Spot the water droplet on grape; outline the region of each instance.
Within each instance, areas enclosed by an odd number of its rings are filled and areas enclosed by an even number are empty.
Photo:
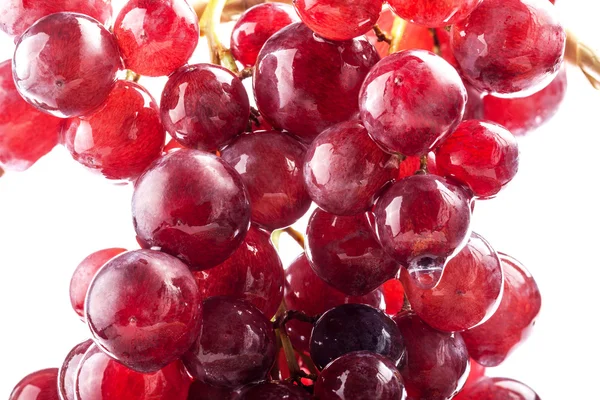
[[[440,281],[444,270],[445,259],[440,257],[434,258],[425,256],[427,257],[417,258],[410,263],[407,269],[412,280],[420,288],[426,290],[435,288]]]

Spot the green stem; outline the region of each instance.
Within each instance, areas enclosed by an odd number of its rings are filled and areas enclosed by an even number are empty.
[[[234,59],[229,49],[225,48],[219,39],[215,29],[220,25],[222,13],[227,1],[228,0],[210,0],[200,20],[200,31],[206,35],[211,55],[211,63],[222,65],[236,74],[239,72]]]

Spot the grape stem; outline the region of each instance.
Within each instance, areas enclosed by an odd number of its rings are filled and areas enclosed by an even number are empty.
[[[419,171],[418,169],[415,173],[415,175],[423,175],[428,173],[427,160],[428,159],[427,155],[424,155],[420,157],[420,164]]]
[[[594,88],[600,90],[600,56],[591,47],[580,41],[578,37],[571,31],[567,29],[567,41],[565,55],[565,59],[572,64],[578,66]]]
[[[223,10],[222,17],[222,21],[225,22],[231,21],[241,14],[249,8],[258,4],[266,3],[266,0],[227,0],[227,3]],[[198,16],[202,16],[209,3],[209,0],[196,0],[192,1],[194,10]],[[274,2],[291,4],[293,0],[270,0],[270,2]]]
[[[141,75],[138,74],[131,70],[127,70],[126,73],[125,79],[131,81],[135,82],[136,83],[140,81]]]
[[[285,326],[276,327],[276,332],[281,342],[284,353],[290,374],[292,380],[300,383],[300,379],[303,373],[300,369],[296,358],[294,350],[288,335],[286,331]],[[282,301],[275,317],[275,321],[279,320],[282,316],[286,314],[287,310],[285,300]]]
[[[298,232],[298,231],[291,227],[289,227],[284,229],[284,233],[285,231],[290,237],[296,241],[299,246],[303,249],[305,249],[305,239],[302,233]]]
[[[228,0],[210,0],[204,10],[199,23],[201,33],[205,34],[207,39],[209,48],[211,53],[211,63],[221,65],[227,68],[237,75],[238,69],[230,50],[223,46],[217,35],[216,29],[220,25],[222,13],[227,1]]]
[[[391,38],[390,47],[388,53],[391,54],[395,53],[399,50],[399,46],[405,31],[407,22],[398,16],[394,20],[391,32]]]
[[[274,322],[275,329],[285,329],[285,324],[291,320],[297,320],[308,323],[313,324],[320,318],[320,315],[314,316],[310,316],[305,313],[301,311],[291,310],[287,310],[277,317]]]
[[[247,78],[252,77],[254,70],[254,68],[252,67],[247,67],[240,71],[239,70],[238,77],[242,80],[243,80]]]
[[[393,43],[392,42],[392,38],[376,24],[373,26],[373,30],[379,42],[385,42],[389,44]]]
[[[0,166],[0,176],[1,178],[4,174],[4,171]]]

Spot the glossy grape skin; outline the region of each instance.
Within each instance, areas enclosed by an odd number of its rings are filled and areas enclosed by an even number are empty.
[[[365,34],[370,31],[377,21],[381,12],[383,4],[383,0],[354,0],[351,2],[344,0],[321,0],[317,1],[305,0],[294,0],[294,5],[300,17],[305,24],[318,35],[326,39],[338,41],[349,40]]]
[[[163,251],[176,256],[184,261],[193,270],[203,270],[221,264],[241,245],[250,225],[250,209],[247,192],[238,173],[223,160],[211,154],[196,150],[182,149],[168,154],[154,162],[137,181],[132,200],[132,209],[134,225],[138,237],[145,248],[157,246]]]
[[[426,174],[427,175],[415,175],[402,179],[390,187],[377,201],[374,211],[377,235],[385,251],[392,256],[411,273],[415,281],[425,288],[435,286],[440,276],[446,259],[457,253],[466,242],[470,234],[471,206],[471,194],[466,189],[438,176]]]
[[[17,89],[25,100],[42,111],[63,118],[87,115],[97,109],[106,99],[115,84],[117,72],[122,65],[117,45],[111,33],[92,18],[80,14],[68,13],[56,13],[43,18],[30,27],[18,40],[13,60],[13,75]]]
[[[329,364],[322,372],[315,385],[315,397],[320,400],[406,400],[406,393],[402,377],[391,361],[377,354],[364,351],[349,353]]]
[[[528,386],[516,380],[505,378],[485,378],[479,380],[476,384],[466,389],[460,396],[460,400],[541,400],[539,396]]]
[[[141,75],[152,76],[166,76],[188,62],[198,43],[199,37],[198,19],[194,11],[185,0],[129,0],[121,10],[114,23],[114,33],[120,48],[125,67]]]
[[[241,398],[245,400],[310,400],[311,398],[308,392],[297,386],[283,381],[281,382],[269,382],[263,383],[244,389],[241,393]]]
[[[59,400],[59,395],[57,389],[57,381],[58,369],[52,368],[53,369],[48,369],[37,371],[23,378],[15,387],[9,397],[9,400]]]
[[[275,333],[271,322],[257,309],[246,301],[224,296],[217,296],[206,299],[203,304],[203,314],[202,329],[199,336],[194,344],[185,355],[183,359],[187,369],[194,378],[213,385],[234,388],[264,380],[275,361],[277,353]]]
[[[244,299],[251,303],[269,318],[274,316],[281,302],[283,295],[284,271],[278,253],[272,244],[268,233],[252,226],[248,232],[244,241],[234,254],[223,263],[216,267],[203,271],[194,272],[202,299],[214,296],[225,295]]]
[[[566,94],[567,86],[567,78],[566,67],[562,67],[551,83],[543,89],[529,96],[518,98],[501,98],[490,95],[483,97],[483,119],[495,122],[505,127],[514,135],[520,136],[528,133],[534,130],[552,118],[558,110]]]
[[[474,384],[480,379],[484,376],[486,368],[482,366],[476,362],[472,359],[469,360],[470,366],[470,371],[467,379],[462,390],[461,390],[457,396],[453,397],[453,400],[465,400],[466,395],[468,392],[468,388]]]
[[[504,283],[504,293],[497,310],[488,321],[468,331],[464,332],[463,336],[471,357],[481,364],[487,367],[493,367],[501,364],[512,351],[529,336],[541,307],[541,296],[537,284],[525,267],[512,257],[499,253],[505,278]]]
[[[460,333],[447,333],[438,331],[428,326],[416,315],[409,313],[401,313],[393,317],[404,339],[406,348],[406,361],[399,369],[404,380],[409,399],[445,400],[450,398],[461,389],[469,374],[469,357],[466,346]]]
[[[461,251],[447,262],[441,280],[435,288],[423,290],[413,283],[405,269],[402,273],[402,282],[413,310],[426,323],[437,330],[450,332],[463,331],[483,323],[491,317],[498,307],[503,292],[503,273],[499,256],[487,241],[477,233],[473,232],[468,242]]]
[[[388,2],[395,13],[402,18],[417,24],[433,28],[449,26],[465,19],[481,2],[481,0],[417,0],[388,0]]]
[[[70,11],[87,15],[99,21],[104,24],[110,19],[112,9],[110,0],[38,0],[34,1],[22,0],[4,0],[0,5],[0,31],[4,31],[11,36],[18,36],[37,21],[43,17],[54,13]]]
[[[285,270],[284,299],[289,310],[301,311],[310,316],[316,316],[336,306],[351,303],[358,303],[365,304],[375,307],[379,307],[382,300],[382,295],[380,291],[376,290],[364,296],[358,297],[348,296],[328,285],[315,274],[310,265],[304,252]],[[295,349],[299,351],[309,352],[309,340],[313,326],[308,323],[292,320],[286,324],[286,330]]]
[[[16,88],[13,80],[11,59],[0,63],[0,108],[2,112],[0,116],[0,165],[3,169],[15,171],[23,171],[29,168],[39,159],[50,151],[58,143],[59,135],[63,120],[46,114],[39,111],[23,100]]]
[[[209,385],[203,382],[197,380],[191,383],[187,400],[239,400],[237,391],[232,389],[214,386]]]
[[[273,35],[281,29],[291,24],[300,21],[292,6],[287,4],[269,3],[263,3],[252,7],[245,11],[240,17],[233,28],[230,41],[231,45],[231,51],[235,59],[247,67],[252,66],[256,63],[259,52],[266,41]]]
[[[304,182],[311,199],[321,208],[328,212],[338,215],[355,215],[369,210],[385,185],[396,177],[398,172],[398,159],[394,156],[385,153],[372,141],[363,125],[357,119],[352,119],[333,126],[325,130],[312,142],[307,151],[303,170]]]
[[[321,370],[332,361],[344,355],[354,351],[367,351],[379,354],[390,359],[394,365],[398,365],[404,354],[404,346],[403,339],[394,321],[380,310],[363,304],[344,304],[333,308],[324,313],[315,324],[310,339],[310,355],[317,368]]]
[[[359,95],[360,117],[370,136],[386,151],[392,153],[400,153],[407,156],[418,156],[426,154],[452,132],[459,124],[463,116],[467,99],[466,89],[456,70],[442,58],[428,51],[420,50],[407,50],[387,56],[371,69],[364,82]]]
[[[59,394],[63,400],[75,400],[75,385],[77,369],[86,352],[93,344],[93,340],[87,340],[77,345],[69,352],[62,365],[59,371],[58,378],[58,386]]]
[[[240,79],[230,71],[223,67],[211,64],[196,64],[182,67],[170,76],[162,94],[162,98],[160,107],[163,124],[172,137],[188,148],[210,151],[214,151],[229,143],[247,127],[250,110],[249,100],[245,89]]]
[[[92,115],[81,118],[73,118],[66,121],[63,131],[63,143],[74,159],[91,170],[98,171],[108,179],[119,180],[132,180],[138,177],[148,165],[162,154],[166,137],[165,130],[161,122],[158,106],[146,89],[134,82],[118,80],[104,104]]]
[[[85,304],[85,317],[97,345],[121,363],[134,370],[141,372],[155,372],[177,359],[191,346],[197,335],[200,328],[201,312],[199,292],[193,276],[186,265],[173,256],[153,250],[136,250],[121,254],[109,261],[95,276],[89,288]]]
[[[191,381],[180,360],[173,362],[156,372],[148,374],[137,372],[128,368],[107,356],[99,347],[92,345],[85,353],[77,369],[75,384],[75,400],[186,400]]]
[[[257,224],[271,231],[291,225],[303,216],[309,209],[311,202],[303,182],[302,170],[306,149],[301,143],[286,134],[275,131],[243,135],[222,151],[221,157],[239,173],[248,191],[250,198],[252,222]]]
[[[566,35],[551,4],[544,0],[483,0],[480,6],[465,20],[452,26],[451,39],[453,52],[464,78],[479,91],[506,94],[525,93],[538,90],[548,84],[554,77],[560,68],[566,44]]]
[[[384,298],[386,306],[385,312],[389,315],[394,315],[402,310],[404,303],[404,297],[405,291],[401,282],[399,279],[391,279],[384,283],[381,288]]]
[[[267,41],[259,54],[255,69],[253,81],[256,103],[260,112],[275,129],[284,129],[306,142],[312,141],[320,132],[337,123],[347,120],[359,111],[357,97],[362,83],[370,68],[380,59],[373,46],[364,37],[342,42],[333,42],[319,38],[307,27],[301,23],[295,23],[282,29]]]
[[[306,253],[314,272],[327,283],[345,294],[353,296],[362,296],[370,293],[389,279],[396,275],[400,267],[398,263],[385,253],[375,236],[365,214],[346,217],[337,216],[316,208],[309,221],[306,236],[307,240]]]
[[[484,94],[483,94],[467,84],[465,85],[467,92],[467,103],[465,108],[465,112],[463,117],[463,121],[468,120],[480,120],[489,119],[484,117]]]
[[[501,189],[511,181],[518,172],[519,158],[518,144],[514,136],[507,130],[501,126],[494,123],[472,120],[461,123],[453,134],[442,143],[436,151],[436,164],[440,175],[453,178],[469,187],[477,198],[482,199],[492,198],[499,193]]]

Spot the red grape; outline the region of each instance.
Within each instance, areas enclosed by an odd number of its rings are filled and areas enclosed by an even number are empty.
[[[307,256],[314,271],[318,276],[330,285],[348,295],[361,296],[369,293],[397,274],[400,265],[386,254],[377,240],[365,214],[346,217],[338,216],[316,209],[309,221],[307,231]]]
[[[244,400],[310,400],[311,397],[308,392],[297,386],[284,381],[279,382],[267,382],[252,386],[242,391],[241,396]]]
[[[211,154],[196,150],[183,149],[168,154],[153,163],[137,181],[133,195],[132,206],[134,226],[144,248],[159,247],[164,251],[180,258],[193,270],[201,270],[213,267],[225,261],[241,244],[250,225],[250,210],[247,192],[238,173],[223,160]]]
[[[468,375],[469,369],[469,358],[465,344],[459,333],[447,333],[438,331],[428,326],[416,315],[409,313],[401,313],[393,318],[396,322],[405,341],[406,349],[406,361],[399,370],[404,380],[409,398],[435,400],[444,400],[449,399],[461,389]]]
[[[317,205],[326,211],[338,215],[352,215],[362,213],[370,209],[385,184],[393,180],[398,175],[398,161],[396,157],[385,153],[372,141],[363,125],[356,118],[333,126],[322,132],[311,144],[307,151],[304,167],[304,181],[310,196]]]
[[[501,364],[517,345],[521,343],[529,336],[541,307],[541,296],[536,283],[531,275],[518,261],[507,255],[499,253],[505,278],[503,296],[497,310],[488,321],[468,331],[464,332],[463,336],[469,350],[471,357],[481,364],[487,367],[493,367]]]
[[[200,328],[201,313],[199,293],[193,276],[185,264],[170,255],[152,250],[138,250],[120,254],[107,263],[95,276],[88,291],[85,304],[85,317],[97,344],[110,355],[126,366],[140,372],[155,372],[177,359],[191,346]]]
[[[306,150],[302,144],[286,134],[275,131],[243,135],[222,151],[221,157],[231,165],[240,175],[249,193],[251,208],[251,221],[269,230],[273,230],[286,227],[294,223],[306,213],[312,203],[303,183],[302,167]]]
[[[312,30],[320,36],[326,39],[339,41],[348,40],[363,35],[371,30],[377,21],[381,12],[383,4],[383,0],[354,0],[350,2],[346,0],[294,0],[294,5],[302,21]]]
[[[567,86],[567,78],[566,67],[562,67],[551,83],[543,89],[529,96],[518,98],[501,98],[490,95],[483,97],[483,111],[484,119],[498,123],[506,128],[514,135],[523,135],[537,128],[550,119],[558,110],[566,94]]]
[[[472,120],[461,123],[454,133],[436,150],[436,164],[441,175],[454,178],[461,183],[468,185],[476,197],[483,199],[490,198],[499,193],[501,189],[513,179],[518,170],[519,153],[517,141],[513,135],[501,126],[493,123]]]
[[[414,23],[430,27],[443,27],[448,26],[463,20],[480,4],[481,0],[388,0],[388,2],[396,14],[402,18],[410,21]]]
[[[254,87],[256,102],[261,114],[277,129],[285,129],[306,142],[310,142],[322,131],[330,126],[348,119],[358,112],[358,94],[362,83],[370,68],[380,59],[373,46],[364,37],[342,42],[333,42],[319,38],[307,27],[301,23],[295,23],[282,29],[267,41],[259,54],[254,75]]]
[[[360,297],[348,296],[328,285],[316,275],[310,266],[304,252],[285,270],[285,277],[284,298],[288,309],[301,311],[310,316],[315,316],[341,304],[360,303],[376,307],[380,306],[382,298],[381,292],[377,290]],[[308,352],[309,348],[308,342],[312,329],[312,324],[293,320],[286,324],[286,330],[296,350]]]
[[[453,397],[453,400],[466,400],[462,393],[468,393],[467,388],[471,386],[476,383],[479,379],[483,377],[485,373],[485,367],[479,364],[472,359],[470,359],[470,371],[467,379],[462,390],[457,396]]]
[[[463,116],[467,99],[467,93],[460,77],[454,68],[443,59],[430,52],[421,50],[407,50],[387,56],[371,69],[364,82],[359,95],[360,105],[360,116],[371,137],[385,150],[391,153],[397,152],[409,156],[423,155],[430,151],[457,127]]]
[[[416,156],[411,156],[405,158],[401,163],[399,167],[399,171],[398,180],[414,175],[420,170],[421,165],[420,161],[420,157]],[[427,170],[429,174],[439,175],[437,170],[435,158],[435,154],[431,152],[427,154]]]
[[[470,207],[471,195],[467,190],[443,178],[433,175],[413,175],[397,182],[388,189],[376,203],[374,212],[377,235],[385,251],[392,256],[402,265],[406,267],[416,283],[425,289],[435,286],[440,278],[446,259],[457,253],[469,238],[471,213]]]
[[[452,26],[451,39],[453,52],[464,78],[479,91],[503,94],[513,94],[541,89],[551,81],[560,68],[565,48],[566,35],[551,4],[544,0],[483,0],[480,6],[464,21]]]
[[[107,356],[102,350],[93,344],[87,351],[80,362],[76,375],[75,388],[76,400],[186,400],[191,381],[180,361],[175,361],[156,372],[149,374],[145,374],[129,369],[123,365]]]
[[[204,301],[202,328],[200,335],[195,343],[184,357],[184,362],[189,372],[194,378],[213,385],[235,388],[248,384],[264,380],[275,361],[277,353],[274,329],[270,321],[257,309],[249,303],[245,301],[224,296],[210,297]]]
[[[59,400],[59,395],[57,389],[57,381],[58,369],[52,368],[53,369],[48,369],[37,371],[23,378],[15,387],[10,395],[9,400]]]
[[[75,385],[77,370],[80,362],[83,358],[85,353],[93,344],[93,340],[87,340],[77,345],[69,352],[62,365],[59,371],[58,378],[58,386],[59,394],[62,400],[75,400]]]
[[[206,384],[203,382],[196,380],[191,384],[187,400],[239,400],[237,395],[238,393],[228,388],[219,387]]]
[[[227,144],[246,129],[250,112],[249,100],[245,89],[240,79],[230,71],[220,66],[211,64],[197,64],[183,67],[171,75],[163,91],[160,109],[162,120],[168,132],[177,140],[186,147],[208,151],[214,151]]]
[[[266,41],[273,35],[281,29],[300,20],[292,6],[286,4],[268,3],[263,3],[252,7],[244,12],[234,26],[231,37],[231,51],[236,60],[246,66],[253,66],[256,62],[260,50]]]
[[[218,266],[205,271],[194,272],[199,287],[200,297],[204,299],[212,296],[225,295],[241,298],[251,303],[269,318],[275,315],[283,296],[284,271],[277,252],[271,243],[269,234],[255,227],[251,227],[242,245],[223,263]]]
[[[488,118],[484,118],[484,105],[483,94],[475,89],[471,85],[465,84],[467,92],[467,102],[464,115],[462,120],[482,120]]]
[[[65,12],[69,11],[88,15],[104,24],[109,21],[112,11],[110,0],[38,0],[34,1],[26,0],[3,0],[0,6],[0,31],[3,31],[12,36],[19,36],[28,28],[41,18],[48,15],[59,12]]]
[[[56,146],[59,139],[59,134],[63,120],[46,114],[39,111],[23,100],[16,88],[13,81],[11,59],[0,63],[0,108],[2,112],[0,116],[0,166],[6,170],[22,171],[27,169]]]
[[[398,365],[405,352],[403,339],[394,321],[380,310],[363,304],[344,304],[330,309],[321,316],[315,324],[310,339],[310,355],[317,368],[322,369],[337,358],[355,351],[367,351],[385,356],[392,361],[394,365]]]
[[[386,310],[385,310],[388,315],[394,315],[402,310],[404,303],[404,296],[405,292],[402,284],[400,280],[396,279],[391,279],[382,285],[382,290],[386,306]]]
[[[199,37],[198,19],[194,11],[185,0],[129,0],[122,9],[116,18],[114,25],[114,34],[118,42],[124,62],[125,67],[139,74],[149,76],[159,76],[168,75],[178,68],[187,63],[198,43]]]
[[[72,118],[67,121],[63,130],[63,143],[76,161],[89,168],[99,172],[109,179],[121,180],[137,178],[151,162],[158,158],[162,153],[166,137],[165,129],[161,123],[158,106],[147,90],[134,82],[119,80],[100,109],[90,116],[81,118]]]
[[[116,80],[116,75],[121,65],[121,61],[117,44],[110,32],[93,19],[82,14],[66,13],[56,13],[43,18],[30,27],[18,40],[13,60],[13,75],[17,89],[24,99],[42,111],[60,117],[72,117],[90,114],[104,102],[112,89]]]
[[[402,377],[391,361],[377,354],[362,351],[347,354],[330,363],[322,372],[315,385],[315,396],[320,400],[406,400],[406,394]]]
[[[480,380],[462,393],[461,392],[460,400],[541,400],[539,396],[528,386],[518,381],[506,378],[486,378]]]
[[[473,232],[466,246],[456,255],[447,262],[441,280],[435,288],[424,290],[416,286],[409,277],[406,270],[402,270],[402,282],[412,308],[419,317],[429,325],[438,330],[451,332],[469,329],[486,321],[496,310],[502,296],[503,276],[500,259],[495,251],[485,239]]]

